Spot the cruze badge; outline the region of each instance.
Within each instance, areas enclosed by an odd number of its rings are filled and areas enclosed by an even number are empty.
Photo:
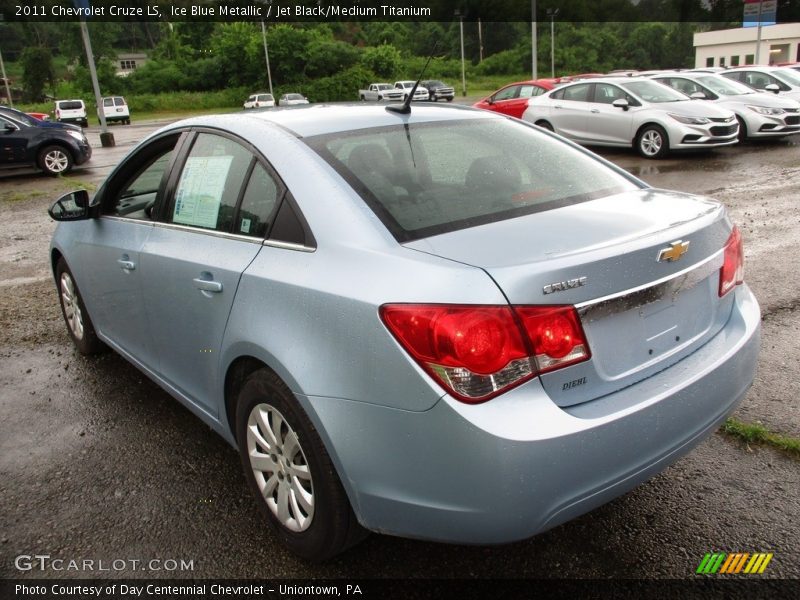
[[[661,262],[665,261],[672,262],[679,261],[688,250],[690,243],[691,242],[679,240],[671,243],[670,247],[661,249],[658,255],[657,261]]]
[[[545,295],[579,287],[586,285],[587,277],[583,276],[578,278],[572,279],[566,281],[556,282],[543,286],[543,292]]]

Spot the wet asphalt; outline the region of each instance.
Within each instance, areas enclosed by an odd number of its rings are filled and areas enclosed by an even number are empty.
[[[529,540],[500,547],[454,546],[374,535],[339,558],[324,565],[307,565],[285,551],[262,521],[244,479],[236,452],[136,369],[113,353],[85,359],[75,352],[66,333],[47,261],[47,247],[54,224],[45,213],[52,199],[80,182],[96,187],[137,141],[156,128],[152,123],[112,127],[118,146],[110,149],[96,148],[91,162],[66,178],[52,179],[36,174],[0,175],[0,333],[0,577],[41,578],[103,576],[132,577],[321,578],[420,577],[443,578],[690,578],[707,551],[775,553],[764,577],[800,578],[800,461],[770,448],[746,445],[718,432],[654,479],[601,508]],[[800,322],[797,277],[800,267],[800,140],[746,144],[705,153],[679,155],[660,161],[647,161],[626,150],[598,150],[603,156],[655,186],[711,195],[725,204],[745,235],[746,279],[761,302],[764,338],[756,382],[734,416],[788,435],[800,436]],[[16,568],[17,556],[34,554],[111,563],[114,559],[159,560],[160,569],[126,562],[124,567],[101,573]],[[191,570],[166,570],[169,560],[192,562]],[[99,147],[97,128],[89,129],[89,138]]]

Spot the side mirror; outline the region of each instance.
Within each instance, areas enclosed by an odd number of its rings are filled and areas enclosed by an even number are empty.
[[[770,91],[776,94],[780,93],[780,87],[776,84],[772,83],[765,86],[765,90]]]
[[[691,93],[690,96],[692,99],[696,99],[701,100],[707,99],[707,97],[705,93],[701,91],[698,91]]]
[[[626,99],[622,98],[617,98],[619,99],[614,100],[612,104],[614,106],[618,108],[622,108],[625,111],[629,110],[630,105],[628,101]]]
[[[492,105],[495,103],[495,99],[494,96],[491,96],[486,100],[487,104]]]
[[[4,131],[7,132],[13,132],[18,130],[17,126],[11,123],[6,122],[4,126]]]
[[[55,221],[71,221],[89,219],[90,202],[87,190],[77,190],[60,197],[47,212]]]

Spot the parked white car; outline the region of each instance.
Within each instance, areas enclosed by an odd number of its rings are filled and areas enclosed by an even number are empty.
[[[408,95],[416,82],[415,80],[396,81],[394,85],[395,89],[403,90],[403,102],[407,99]],[[412,100],[417,101],[425,101],[429,100],[429,93],[427,89],[419,85],[413,96]]]
[[[257,93],[249,96],[247,100],[243,103],[243,108],[246,109],[260,108],[275,107],[275,101],[273,95],[268,93]]]
[[[645,158],[662,158],[672,150],[723,146],[737,143],[739,127],[733,112],[687,96],[651,79],[632,77],[609,77],[583,81],[563,86],[530,100],[522,118],[585,145],[633,147]]]
[[[771,92],[777,95],[795,100],[800,101],[800,73],[793,69],[782,67],[750,66],[746,67],[731,69],[720,74],[725,77],[742,83],[758,91],[765,92]]]
[[[653,79],[667,85],[693,98],[704,100],[735,112],[739,125],[739,139],[783,136],[800,133],[800,102],[772,94],[757,92],[742,83],[715,74],[673,72],[654,76]]]
[[[279,106],[286,106],[301,105],[310,104],[307,98],[298,93],[288,93],[283,95],[282,95],[279,101]]]
[[[403,99],[403,92],[394,88],[390,83],[373,83],[368,86],[368,88],[359,90],[359,97],[361,101],[382,101],[386,100],[391,101],[399,101]]]
[[[119,121],[125,124],[130,124],[130,113],[129,108],[123,96],[114,96],[112,97],[105,97],[101,99],[101,105],[103,113],[107,122]],[[98,108],[98,120],[100,113],[100,108]]]

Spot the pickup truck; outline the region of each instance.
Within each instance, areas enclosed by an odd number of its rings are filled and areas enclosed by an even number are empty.
[[[407,96],[413,88],[416,82],[413,80],[404,80],[395,82],[394,89],[400,90],[403,95],[402,99],[405,101]],[[412,99],[415,101],[425,101],[429,100],[429,93],[427,89],[421,85],[419,85],[416,90]]]
[[[359,90],[359,97],[361,101],[380,101],[387,100],[398,101],[403,99],[403,90],[394,89],[392,85],[388,83],[374,83],[369,85],[367,89],[363,89]]]

